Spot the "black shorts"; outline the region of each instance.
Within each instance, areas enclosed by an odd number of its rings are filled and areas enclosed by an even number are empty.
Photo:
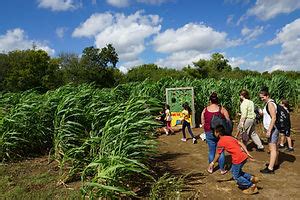
[[[286,130],[280,130],[280,133],[287,137],[290,137],[290,129]]]

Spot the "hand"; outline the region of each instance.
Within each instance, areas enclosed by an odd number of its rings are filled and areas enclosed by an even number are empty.
[[[247,156],[248,155],[250,161],[255,161],[254,157],[250,154],[248,152]]]
[[[269,129],[266,133],[266,136],[269,138],[271,134],[271,131]]]
[[[213,173],[213,169],[214,163],[212,161],[209,165],[208,169],[206,170],[210,173]]]

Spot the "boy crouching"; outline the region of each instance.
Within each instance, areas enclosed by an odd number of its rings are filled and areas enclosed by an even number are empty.
[[[223,126],[219,125],[220,126],[217,126],[214,132],[215,137],[219,139],[218,143],[217,144],[217,149],[215,155],[214,160],[209,164],[208,171],[212,173],[214,165],[214,164],[218,159],[221,153],[225,150],[232,156],[232,163],[231,172],[234,179],[237,183],[239,187],[239,188],[243,189],[243,193],[248,194],[254,194],[258,193],[258,190],[255,184],[260,180],[256,177],[242,171],[242,169],[248,158],[253,159],[253,158],[249,153],[245,145],[241,142],[237,140],[233,137],[232,136],[228,136],[225,134],[225,130]]]

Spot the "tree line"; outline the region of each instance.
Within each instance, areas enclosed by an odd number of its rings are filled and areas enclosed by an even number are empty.
[[[84,83],[92,83],[96,86],[102,88],[109,87],[113,87],[121,83],[136,82],[143,81],[147,79],[151,81],[157,81],[163,78],[170,77],[174,79],[191,78],[199,79],[210,78],[223,78],[238,79],[247,76],[263,76],[267,78],[280,74],[292,79],[296,79],[300,78],[300,71],[275,71],[271,73],[265,72],[261,73],[256,71],[246,70],[242,70],[239,68],[232,68],[227,59],[221,53],[214,53],[209,60],[200,59],[191,66],[189,65],[180,70],[169,68],[161,68],[154,64],[145,64],[131,68],[126,74],[122,73],[116,66],[119,60],[118,55],[114,47],[110,43],[103,48],[87,47],[83,50],[81,56],[71,53],[62,53],[55,57],[50,57],[45,51],[36,49],[20,50],[11,51],[7,53],[0,53],[0,90],[16,92],[35,88],[34,89],[43,92],[57,88],[70,83],[77,85]]]

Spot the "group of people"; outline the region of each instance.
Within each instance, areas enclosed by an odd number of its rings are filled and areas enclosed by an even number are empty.
[[[215,163],[218,162],[221,175],[228,173],[225,167],[225,150],[232,158],[231,172],[234,179],[245,194],[254,194],[258,192],[256,184],[258,183],[259,179],[255,176],[243,172],[242,168],[248,159],[253,159],[246,146],[250,138],[255,143],[257,151],[264,151],[264,147],[260,138],[255,130],[256,122],[256,116],[254,103],[250,99],[249,92],[246,90],[240,90],[240,97],[241,103],[240,107],[241,115],[237,129],[237,133],[233,136],[226,131],[226,127],[222,124],[218,124],[215,128],[210,127],[215,116],[221,116],[226,121],[230,122],[229,112],[224,107],[219,105],[219,100],[217,93],[213,92],[209,99],[210,102],[208,106],[204,108],[201,114],[201,122],[204,129],[206,142],[208,145],[208,159],[209,165],[207,170],[209,173],[213,173]],[[289,113],[289,105],[287,100],[282,100],[280,104],[276,104],[271,98],[267,87],[263,87],[259,94],[260,99],[265,103],[263,110],[259,109],[259,114],[262,115],[263,126],[268,139],[268,143],[270,156],[269,161],[264,169],[260,170],[261,173],[268,174],[274,174],[274,170],[278,169],[278,154],[279,156],[278,148],[284,148],[285,139],[287,142],[287,151],[293,151],[292,141],[290,135],[290,131],[291,127]],[[191,129],[191,110],[187,103],[183,104],[182,119],[182,132],[183,136],[181,140],[185,142],[186,138],[185,129],[187,128],[191,137],[193,138],[194,145],[197,141]],[[282,127],[282,126],[277,125],[276,116],[278,119],[278,107],[282,106],[289,122]],[[166,131],[173,131],[170,124],[166,127]],[[166,104],[166,111],[171,116],[169,106]],[[281,133],[281,139],[279,139]]]

